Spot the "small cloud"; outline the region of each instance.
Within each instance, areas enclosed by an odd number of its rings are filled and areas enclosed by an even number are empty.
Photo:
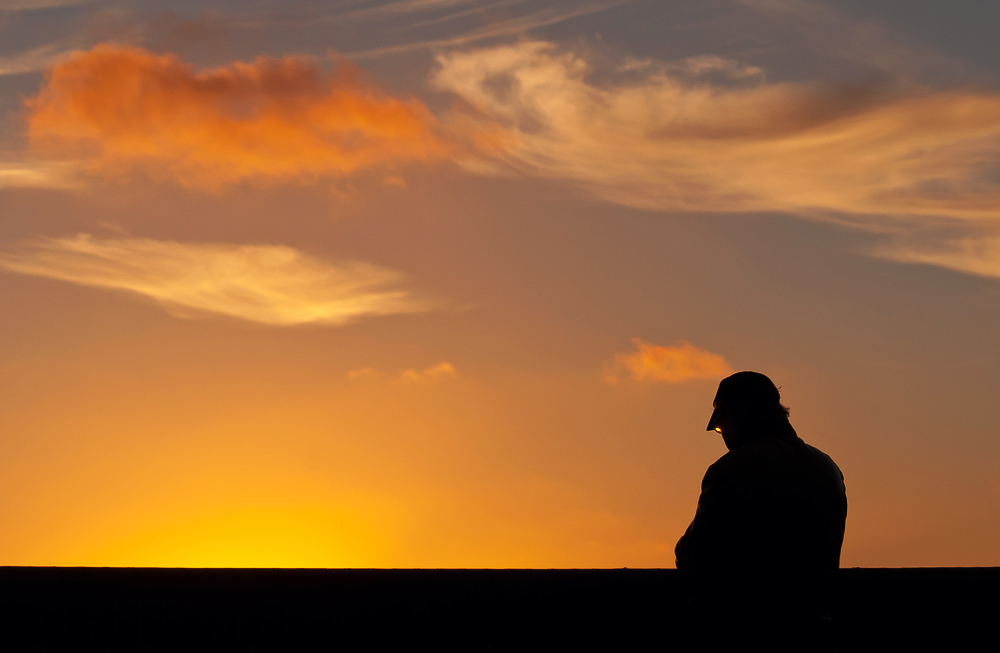
[[[403,370],[400,374],[398,380],[403,383],[426,382],[451,377],[457,376],[457,371],[454,366],[447,362],[443,362],[427,368],[422,371],[411,369]]]
[[[212,313],[275,326],[306,324],[340,325],[364,316],[422,312],[433,309],[430,303],[413,299],[408,292],[396,287],[404,276],[397,271],[358,261],[325,262],[286,246],[218,244],[205,243],[191,244],[135,238],[104,239],[82,234],[72,238],[42,239],[21,244],[18,248],[0,252],[0,267],[9,271],[60,280],[93,287],[131,291],[156,300],[177,318]]]
[[[456,376],[457,372],[453,365],[447,362],[442,362],[437,365],[425,369],[423,373],[426,377],[432,378],[443,377]]]
[[[618,67],[618,72],[630,72],[640,70],[647,70],[654,66],[653,60],[649,58],[640,59],[633,57],[625,57],[622,62]]]
[[[711,379],[725,377],[732,373],[731,367],[721,355],[715,354],[684,341],[672,346],[659,346],[650,344],[638,338],[633,338],[632,342],[636,345],[637,351],[633,353],[620,353],[615,356],[617,364],[616,369],[606,370],[603,377],[605,382],[614,384],[620,382],[619,372],[625,370],[637,381],[662,381],[676,383],[694,379]]]
[[[424,377],[416,370],[409,369],[401,372],[399,376],[399,381],[404,383],[417,382],[423,381]]]
[[[442,362],[422,370],[410,369],[405,369],[399,372],[395,378],[396,382],[404,384],[415,383],[425,383],[458,376],[457,371],[453,365],[447,362]],[[350,380],[369,380],[382,378],[387,375],[378,369],[368,367],[350,371],[346,374]]]
[[[700,55],[686,58],[674,67],[678,70],[694,76],[704,75],[711,72],[719,73],[728,79],[735,80],[749,78],[764,78],[764,71],[759,67],[741,64],[737,61],[713,55]]]

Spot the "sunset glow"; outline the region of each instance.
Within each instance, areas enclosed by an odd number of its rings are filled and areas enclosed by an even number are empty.
[[[383,567],[672,567],[674,545],[693,515],[704,470],[727,450],[718,430],[705,432],[718,382],[736,370],[758,370],[773,378],[801,438],[830,454],[845,473],[850,508],[842,562],[846,566],[996,566],[1000,535],[1000,432],[984,414],[1000,384],[1000,64],[993,44],[1000,8],[973,0],[866,3],[844,0],[725,0],[720,3],[621,1],[370,0],[330,3],[196,3],[0,1],[0,366],[0,565]]]

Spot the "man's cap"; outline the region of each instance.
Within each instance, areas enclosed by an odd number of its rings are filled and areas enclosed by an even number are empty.
[[[777,387],[765,374],[749,371],[740,371],[726,378],[721,381],[713,403],[714,409],[706,430],[711,431],[715,430],[722,406],[743,403],[767,405],[780,404],[780,394]]]

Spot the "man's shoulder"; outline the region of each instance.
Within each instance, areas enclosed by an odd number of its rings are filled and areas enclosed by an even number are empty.
[[[726,453],[709,466],[705,474],[704,481],[717,483],[723,480],[729,480],[743,475],[745,471],[758,467],[761,456],[760,452],[750,449],[750,445],[745,445]]]
[[[740,466],[746,464],[751,464],[761,459],[773,457],[789,451],[800,450],[804,447],[812,448],[796,436],[775,436],[753,441],[730,451],[725,454],[709,467],[710,470],[714,468],[721,469]]]
[[[763,465],[770,467],[776,464],[780,466],[782,462],[793,466],[806,465],[819,465],[840,471],[831,457],[816,447],[806,443],[796,435],[788,436],[770,437],[750,443],[726,453],[708,468],[706,477],[737,473],[743,469],[759,467]]]
[[[842,484],[844,478],[843,473],[832,457],[815,447],[804,443],[804,445],[811,455],[817,462],[817,464],[827,469],[834,477],[838,477]]]
[[[800,440],[802,449],[804,451],[806,456],[810,458],[818,464],[834,469],[842,476],[839,468],[831,456],[830,456],[818,448]]]
[[[706,476],[717,474],[735,465],[740,465],[740,457],[734,455],[739,449],[727,452],[719,458],[706,469]]]

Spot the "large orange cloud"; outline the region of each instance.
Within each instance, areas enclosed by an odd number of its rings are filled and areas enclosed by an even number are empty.
[[[258,58],[250,63],[236,63],[200,72],[173,55],[158,56],[139,48],[101,44],[51,67],[39,95],[28,102],[30,139],[36,151],[59,156],[85,156],[94,170],[114,175],[139,162],[154,170],[165,171],[187,185],[214,186],[250,178],[308,178],[343,175],[367,167],[445,156],[448,149],[436,132],[436,120],[418,100],[392,98],[364,77],[353,65],[343,61],[328,69],[309,57]]]

